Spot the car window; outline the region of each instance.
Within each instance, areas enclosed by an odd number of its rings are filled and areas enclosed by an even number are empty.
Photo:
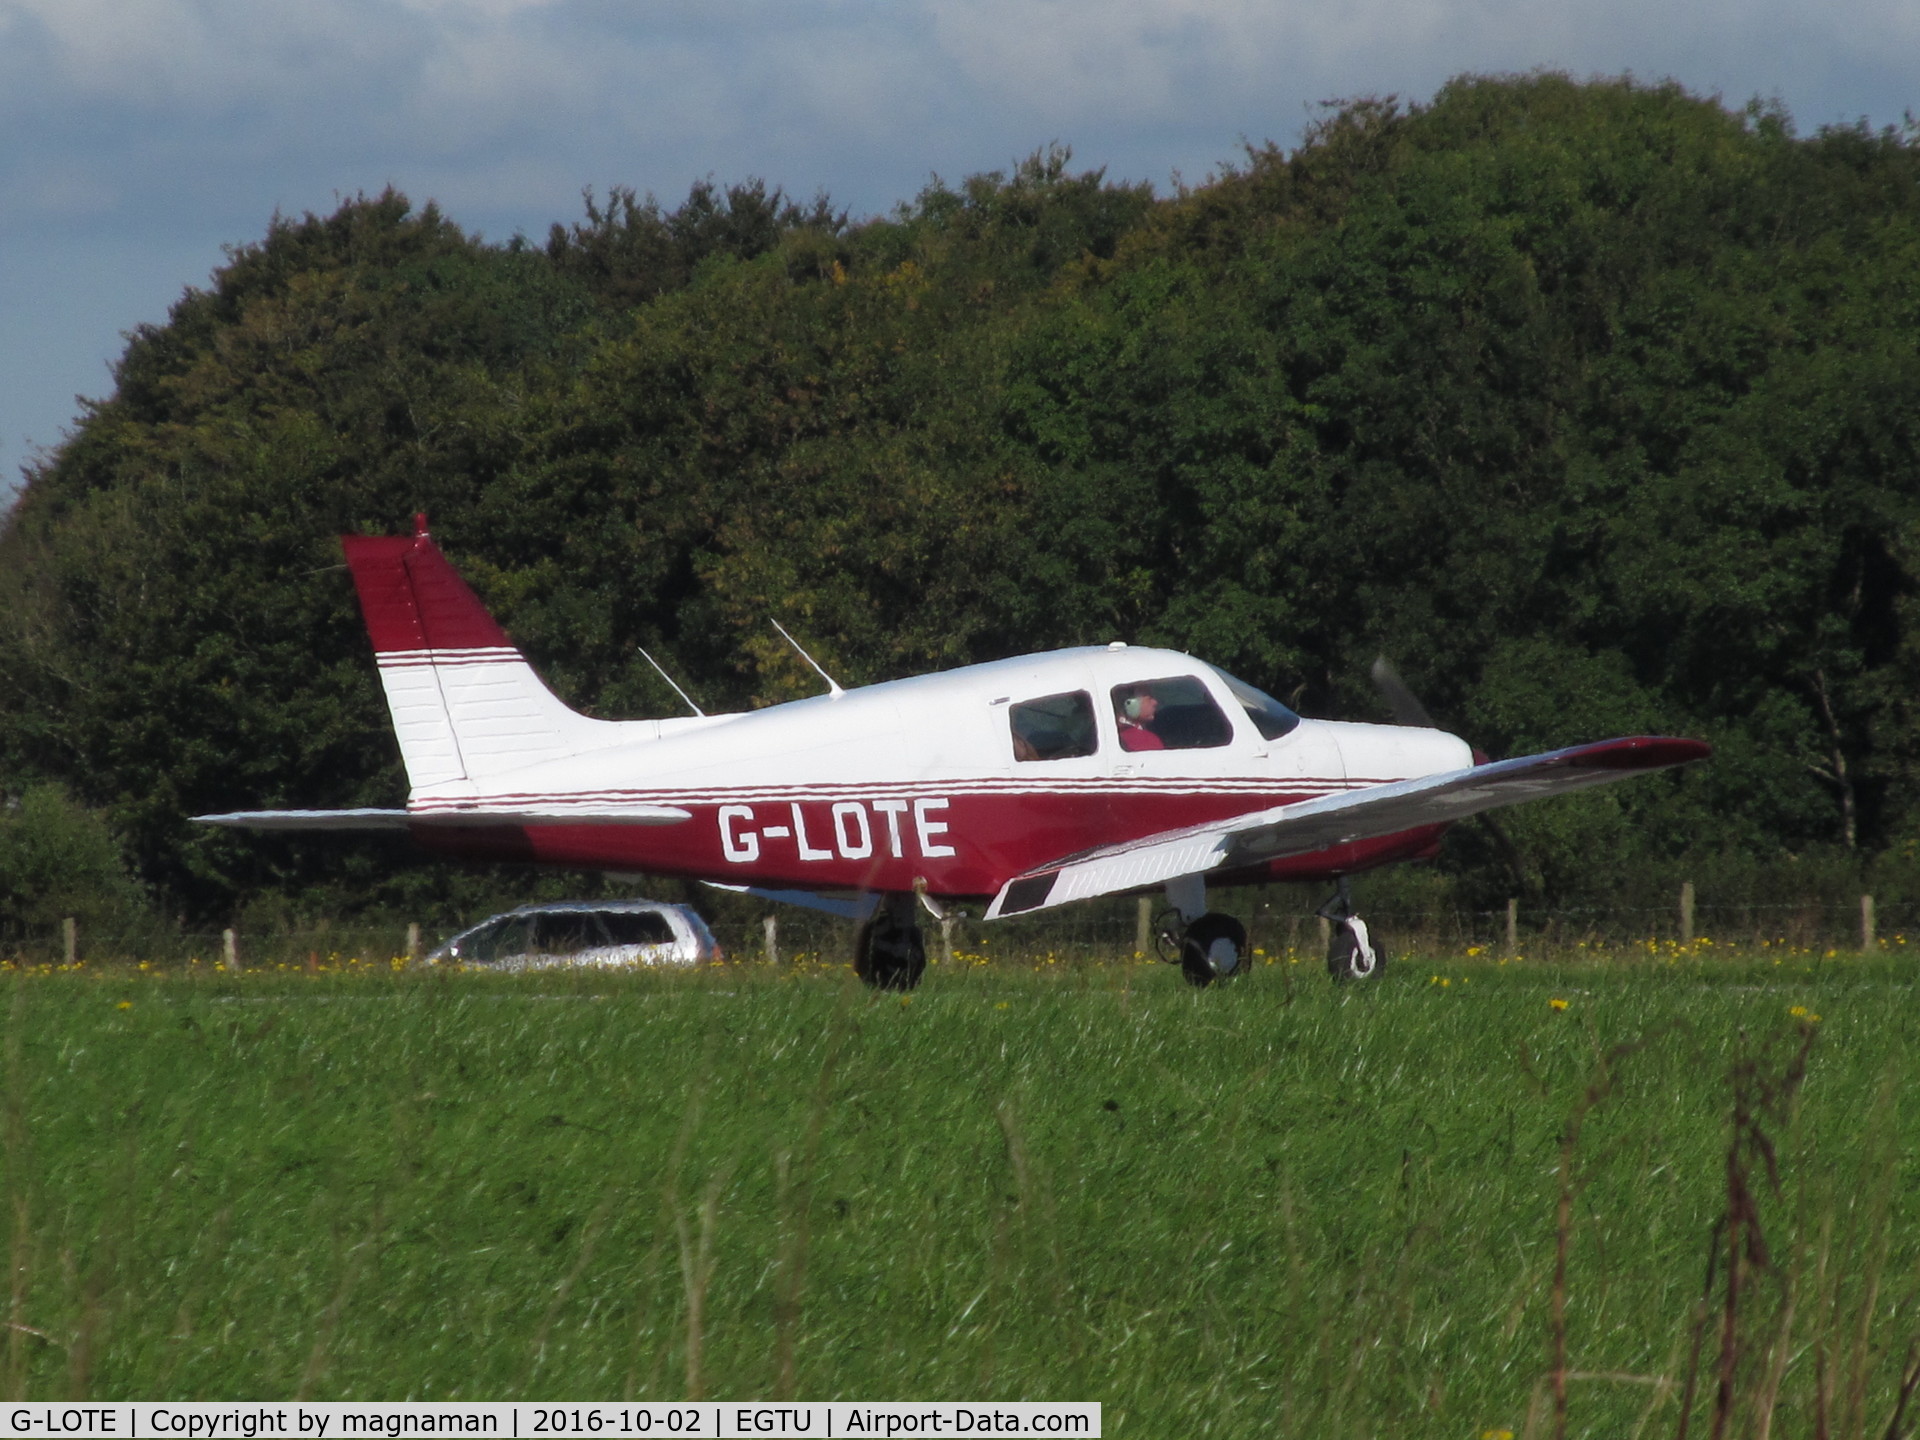
[[[1236,700],[1241,704],[1261,736],[1269,741],[1281,738],[1299,725],[1300,717],[1288,707],[1271,696],[1225,672],[1217,672]]]
[[[605,912],[603,917],[612,945],[656,945],[673,943],[675,938],[670,924],[664,915],[656,912]]]
[[[1046,761],[1094,754],[1097,748],[1097,737],[1091,696],[1084,690],[1023,701],[1010,707],[1009,714],[1014,756],[1017,761]]]
[[[1229,744],[1232,734],[1230,724],[1198,677],[1180,676],[1125,684],[1112,688],[1112,699],[1122,750],[1132,751],[1210,748]]]
[[[550,955],[566,955],[606,946],[608,942],[597,916],[589,912],[559,912],[542,914],[537,917],[537,948],[540,953]]]
[[[526,953],[531,947],[531,916],[509,916],[488,924],[460,943],[461,959],[470,963],[487,964]]]

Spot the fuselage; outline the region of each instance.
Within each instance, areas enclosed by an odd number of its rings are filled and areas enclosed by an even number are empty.
[[[676,806],[692,817],[671,825],[566,824],[471,828],[413,827],[417,841],[436,850],[468,856],[697,877],[733,884],[827,890],[927,891],[940,897],[990,895],[1010,877],[1094,847],[1352,789],[1471,766],[1466,743],[1439,730],[1301,719],[1284,727],[1255,711],[1223,672],[1176,651],[1118,646],[1046,652],[868,686],[734,715],[606,727],[608,745],[489,778],[416,788],[408,806],[414,812],[579,800]],[[1430,853],[1443,827],[1428,827],[1288,859],[1222,880],[1331,877]],[[1126,695],[1173,679],[1184,728],[1144,748],[1124,713]],[[1065,715],[1078,729],[1064,747],[1031,744],[1034,719]]]

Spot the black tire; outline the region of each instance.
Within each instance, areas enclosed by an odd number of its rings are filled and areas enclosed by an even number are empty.
[[[1229,915],[1210,913],[1197,918],[1186,928],[1181,951],[1181,971],[1189,984],[1199,987],[1236,978],[1246,969],[1248,957],[1246,929],[1239,921]]]
[[[1386,969],[1388,956],[1381,942],[1357,919],[1334,920],[1327,958],[1328,972],[1336,983],[1373,981],[1378,979]],[[1367,937],[1364,947],[1361,938],[1363,933]],[[1360,932],[1356,933],[1355,924],[1360,925]],[[1371,951],[1371,964],[1366,958]]]
[[[897,926],[879,916],[862,926],[855,941],[855,972],[865,984],[876,990],[904,992],[914,990],[921,981],[926,967],[924,936],[916,925]]]

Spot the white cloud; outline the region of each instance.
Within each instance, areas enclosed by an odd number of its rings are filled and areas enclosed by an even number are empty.
[[[670,193],[709,169],[735,176],[781,163],[779,179],[804,192],[823,182],[873,209],[886,206],[872,178],[995,165],[1058,138],[1124,173],[1162,179],[1169,154],[1193,174],[1230,154],[1236,137],[1291,139],[1313,100],[1392,90],[1421,96],[1452,72],[1547,67],[1676,76],[1739,101],[1757,90],[1796,102],[1795,77],[1817,75],[1836,93],[1855,75],[1876,76],[1881,89],[1920,77],[1920,9],[1894,0],[1864,0],[1819,13],[1779,0],[1707,0],[1679,9],[1664,0],[1350,0],[1338,6],[1290,0],[416,0],[0,0],[0,116],[21,141],[0,158],[5,218],[142,209],[176,190],[186,203],[227,208],[242,196],[359,188],[368,177],[425,179],[443,199],[483,193],[499,204],[498,179],[542,155],[568,191],[617,178]],[[1850,111],[1889,110],[1879,92]],[[1817,119],[1834,118],[1831,103],[1816,97]]]

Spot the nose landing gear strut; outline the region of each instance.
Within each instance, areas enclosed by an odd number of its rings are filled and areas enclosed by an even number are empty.
[[[1316,911],[1316,915],[1331,922],[1331,933],[1327,959],[1328,972],[1336,983],[1374,979],[1384,971],[1387,961],[1385,949],[1371,932],[1366,922],[1355,913],[1352,902],[1350,880],[1344,876],[1339,879],[1336,893]]]

